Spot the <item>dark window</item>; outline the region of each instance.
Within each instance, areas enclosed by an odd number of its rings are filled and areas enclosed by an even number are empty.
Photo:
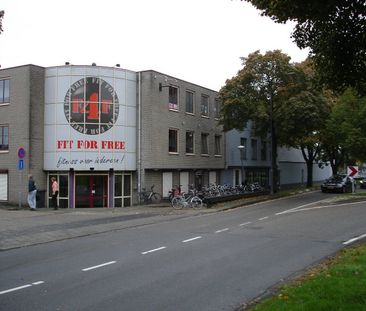
[[[0,104],[5,103],[9,103],[10,101],[10,80],[6,79],[4,80],[0,80]]]
[[[203,133],[201,135],[201,154],[208,154],[208,138],[209,134]]]
[[[194,152],[194,132],[192,131],[187,131],[186,134],[186,153],[191,154],[195,153]]]
[[[189,113],[193,114],[194,112],[194,93],[189,91],[186,91],[186,112]]]
[[[174,129],[169,129],[169,152],[176,153],[178,152],[178,131]]]
[[[257,160],[258,157],[257,152],[258,154],[257,147],[257,141],[256,139],[252,139],[251,142],[252,156],[252,160]]]
[[[215,99],[214,110],[214,116],[215,118],[219,118],[220,117],[221,103],[219,99],[217,98]]]
[[[178,110],[178,88],[173,86],[169,86],[169,109],[176,110]]]
[[[2,125],[4,126],[0,126],[0,150],[8,150],[9,148],[9,129],[7,125],[6,126]]]
[[[221,155],[221,136],[219,135],[215,135],[215,155]]]
[[[242,149],[240,149],[240,159],[243,160],[247,160],[247,138],[241,137],[240,140],[240,145],[245,147]]]
[[[201,98],[201,115],[204,116],[208,117],[209,115],[209,97],[206,95],[202,95]]]
[[[267,159],[267,145],[266,141],[262,141],[261,144],[261,159],[262,161],[266,161]]]

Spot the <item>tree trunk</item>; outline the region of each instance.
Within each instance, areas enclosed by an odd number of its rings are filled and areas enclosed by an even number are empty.
[[[306,160],[307,170],[307,182],[306,187],[309,188],[313,186],[313,160],[308,160],[307,162]]]

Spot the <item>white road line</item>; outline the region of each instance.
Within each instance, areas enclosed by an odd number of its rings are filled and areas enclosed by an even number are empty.
[[[155,252],[161,250],[162,250],[166,248],[164,245],[163,247],[161,247],[147,251],[140,253],[143,255]]]
[[[259,221],[264,220],[269,218],[269,216],[266,216],[258,219]]]
[[[243,226],[253,223],[251,222],[247,222],[239,224],[239,226]]]
[[[96,269],[102,267],[116,263],[116,261],[110,261],[112,262],[107,262],[102,264],[90,267],[83,269],[81,270],[85,272],[88,271]]]
[[[224,232],[229,230],[229,228],[225,228],[220,230],[215,231],[215,233],[219,233]]]
[[[295,211],[299,209],[301,209],[310,205],[322,202],[323,201],[324,201],[324,199],[322,200],[317,201],[302,205],[288,210],[286,210],[282,212],[277,213],[274,215],[280,215],[288,213]]]
[[[181,241],[184,243],[190,242],[195,240],[203,238],[200,236],[199,236],[185,240]]]
[[[342,243],[343,245],[347,245],[359,240],[365,238],[366,236],[366,234],[362,234],[364,235],[361,235],[357,237],[351,239],[347,241]]]
[[[6,290],[0,292],[0,295],[8,293],[19,290],[30,287],[42,284],[45,282],[43,281],[37,281],[39,282],[35,282],[31,284],[28,284],[14,288]]]

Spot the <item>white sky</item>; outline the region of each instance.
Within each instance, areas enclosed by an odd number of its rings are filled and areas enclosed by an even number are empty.
[[[47,66],[63,65],[66,61],[76,65],[93,64],[108,66],[113,66],[118,63],[124,68],[135,71],[152,69],[218,91],[228,78],[234,76],[241,67],[241,58],[258,49],[263,53],[269,50],[279,49],[290,56],[295,63],[306,59],[307,51],[300,51],[290,37],[293,26],[276,24],[268,18],[260,16],[260,12],[249,4],[238,0],[60,0],[0,0],[0,10],[5,10],[3,25],[4,32],[0,36],[0,65],[4,68],[28,64]]]

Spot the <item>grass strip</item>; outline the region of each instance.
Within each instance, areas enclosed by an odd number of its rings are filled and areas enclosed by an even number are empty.
[[[254,305],[250,305],[241,310],[272,311],[278,310],[285,311],[311,311],[353,311],[366,310],[366,245],[358,245],[353,247],[342,250],[337,255],[317,266],[311,269],[301,277],[293,281],[289,284],[281,287],[277,294]]]

